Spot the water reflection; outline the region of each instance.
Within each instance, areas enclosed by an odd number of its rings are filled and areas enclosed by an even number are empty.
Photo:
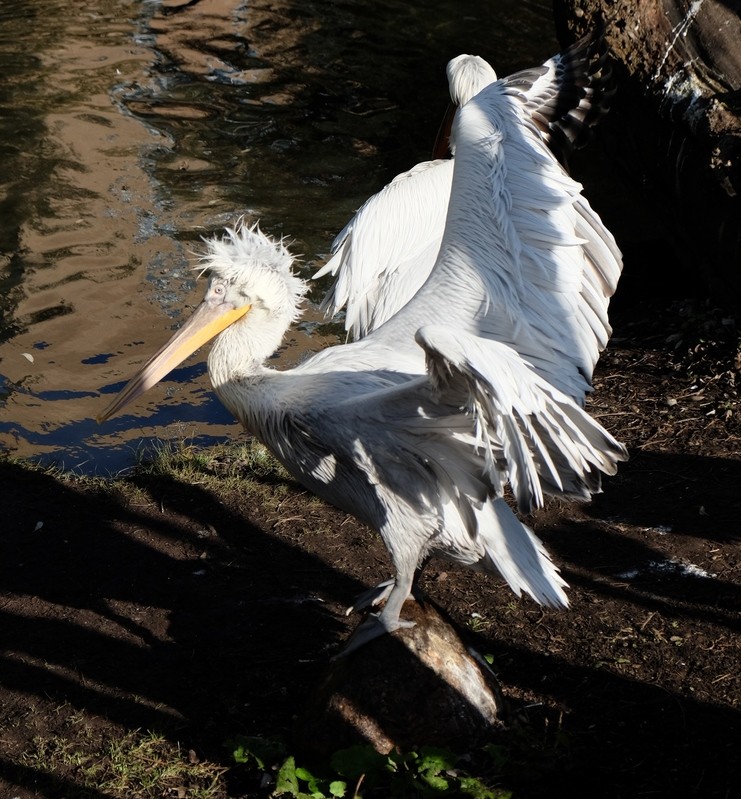
[[[0,310],[0,449],[90,471],[116,471],[132,463],[137,450],[150,438],[193,434],[203,440],[239,432],[210,392],[201,352],[126,414],[98,428],[93,421],[105,400],[168,335],[199,297],[190,267],[201,236],[233,221],[239,213],[263,220],[263,229],[292,237],[309,273],[354,208],[397,172],[428,156],[446,99],[444,67],[449,57],[463,51],[485,54],[502,73],[539,61],[554,51],[549,3],[479,0],[464,6],[445,0],[416,5],[394,0],[239,2],[235,0],[166,1],[100,0],[95,5],[29,0],[10,9],[0,6],[0,62],[5,80],[0,92]],[[309,322],[295,332],[280,356],[289,363],[329,342],[310,324],[318,318],[309,311]]]

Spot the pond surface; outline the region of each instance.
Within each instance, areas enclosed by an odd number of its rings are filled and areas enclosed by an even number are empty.
[[[444,64],[460,52],[479,53],[504,74],[543,60],[556,51],[549,1],[479,0],[462,5],[449,0],[413,4],[400,0],[281,0],[277,2],[100,0],[82,4],[65,0],[0,1],[0,310],[0,450],[89,473],[112,474],[132,466],[142,448],[155,439],[189,439],[201,444],[241,433],[209,389],[204,348],[120,416],[98,427],[93,419],[134,371],[165,340],[201,298],[193,273],[201,238],[234,223],[241,214],[273,234],[289,236],[306,277],[325,259],[332,240],[357,206],[399,172],[428,157],[447,98]],[[277,357],[287,365],[334,340],[311,305]]]

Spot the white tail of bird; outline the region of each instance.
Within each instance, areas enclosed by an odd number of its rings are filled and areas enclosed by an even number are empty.
[[[543,544],[530,529],[520,521],[502,498],[498,498],[491,502],[484,503],[477,513],[478,535],[485,551],[485,558],[476,565],[483,570],[498,571],[519,598],[524,591],[539,603],[548,607],[565,608],[570,604],[563,589],[569,585],[561,578],[558,569],[552,562]]]

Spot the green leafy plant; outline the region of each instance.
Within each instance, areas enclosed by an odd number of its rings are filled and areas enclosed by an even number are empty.
[[[404,753],[395,751],[383,756],[368,745],[358,745],[336,752],[331,758],[324,774],[297,764],[294,756],[283,757],[275,776],[275,785],[271,794],[273,798],[292,797],[296,799],[329,799],[346,797],[350,799],[378,797],[431,799],[435,797],[460,796],[475,799],[508,799],[510,792],[489,787],[483,778],[472,775],[460,767],[462,758],[446,749],[434,747],[422,747],[418,750]],[[266,770],[277,750],[270,751],[263,739],[241,738],[234,752],[235,761]],[[482,749],[490,762],[501,761],[502,751],[497,747],[495,758]]]
[[[325,799],[329,797],[345,797],[347,793],[347,783],[342,780],[321,778],[314,775],[308,769],[296,766],[294,756],[289,756],[283,763],[278,772],[275,789],[271,795],[275,797],[291,796],[300,799]]]
[[[285,748],[281,742],[256,736],[239,736],[227,744],[232,751],[233,760],[237,763],[255,767],[262,771],[268,771],[273,764],[285,756]]]

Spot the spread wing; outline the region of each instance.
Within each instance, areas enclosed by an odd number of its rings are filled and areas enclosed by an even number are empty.
[[[448,215],[439,254],[427,281],[400,311],[369,337],[380,342],[409,342],[422,324],[443,324],[509,345],[552,385],[581,404],[599,353],[609,335],[607,306],[621,269],[620,255],[612,237],[581,194],[581,186],[566,174],[525,112],[516,91],[497,81],[484,89],[459,111],[455,129],[457,146]]]
[[[455,134],[457,144],[446,223],[438,254],[425,282],[397,313],[355,344],[327,350],[304,365],[304,370],[359,369],[370,375],[381,369],[400,369],[399,381],[377,391],[328,396],[322,410],[339,430],[344,414],[352,415],[352,428],[369,424],[364,441],[374,441],[375,419],[381,414],[386,432],[415,452],[421,469],[435,471],[437,485],[448,485],[451,498],[466,483],[465,496],[501,495],[505,481],[511,484],[520,508],[526,512],[541,505],[545,494],[585,498],[599,489],[601,473],[612,474],[626,450],[581,408],[596,359],[608,336],[607,305],[620,273],[620,255],[613,239],[581,193],[581,186],[564,171],[523,106],[516,89],[497,81],[484,89],[458,112]]]
[[[314,275],[315,279],[330,274],[336,278],[320,306],[330,317],[346,307],[345,328],[357,341],[391,317],[413,296],[426,279],[436,259],[444,227],[454,164],[449,160],[436,160],[422,163],[399,175],[382,190],[367,200],[336,238],[332,245],[333,257]]]
[[[322,304],[322,309],[331,316],[346,308],[345,328],[356,341],[378,327],[409,301],[424,282],[432,269],[440,246],[451,188],[453,165],[449,160],[423,163],[400,175],[366,202],[336,238],[332,246],[333,257],[314,275],[315,279],[330,274],[336,277]],[[522,107],[522,113],[538,127],[545,141],[560,160],[565,161],[573,148],[583,143],[588,129],[605,113],[611,93],[604,41],[600,33],[579,41],[562,53],[547,60],[543,65],[516,73],[500,81]],[[457,56],[448,66],[451,96],[463,99],[471,97],[497,77],[490,66],[476,56]],[[587,285],[585,298],[598,318],[595,330],[603,348],[605,343],[606,313],[594,292]],[[578,212],[584,217],[577,235],[587,234],[593,226],[593,213],[586,203]],[[617,249],[608,233],[603,242],[616,254]],[[616,277],[612,275],[612,284],[606,288],[610,296],[615,289]]]
[[[502,495],[504,483],[509,480],[520,511],[527,513],[543,504],[544,493],[586,500],[600,488],[600,473],[614,474],[617,461],[625,457],[625,449],[581,408],[540,376],[511,348],[498,342],[469,335],[448,327],[430,325],[420,329],[415,338],[426,354],[429,377],[438,394],[440,403],[453,407],[457,401],[471,414],[475,450],[484,454],[485,472],[498,495]]]

